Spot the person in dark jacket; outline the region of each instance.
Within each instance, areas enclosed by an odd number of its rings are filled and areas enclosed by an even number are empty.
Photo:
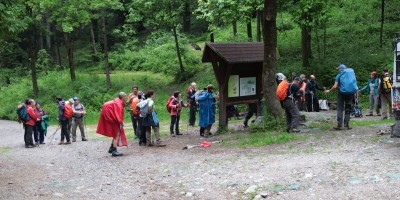
[[[298,107],[295,102],[302,96],[302,93],[298,91],[300,91],[300,83],[302,80],[301,81],[300,77],[296,77],[289,85],[286,98],[282,101],[282,106],[285,111],[286,120],[287,130],[288,133],[301,132],[298,128],[299,123],[300,115]]]
[[[307,81],[306,89],[305,92],[306,92],[305,97],[307,105],[307,111],[309,112],[316,111],[314,112],[319,112],[320,109],[318,100],[317,95],[317,90],[319,90],[323,91],[327,88],[323,87],[320,87],[316,81],[314,75],[310,75],[310,79],[308,80]]]
[[[42,109],[39,101],[37,102],[36,102],[34,111],[36,116],[35,120],[36,119],[37,119],[35,123],[34,130],[34,138],[36,145],[41,144],[45,144],[44,142],[45,134],[44,136],[44,131],[42,127],[42,124],[43,116],[47,115],[46,114],[46,112]]]
[[[189,86],[186,96],[187,94],[187,100],[189,104],[189,126],[194,126],[195,124],[196,119],[197,105],[195,98],[195,95],[197,91],[197,86],[195,82],[194,82]]]
[[[66,119],[64,116],[65,101],[59,95],[58,97],[57,95],[56,100],[59,106],[58,107],[58,120],[61,127],[61,134],[60,145],[63,144],[71,144],[69,130],[68,132],[68,127],[69,119]],[[64,142],[64,139],[66,139],[66,142]]]

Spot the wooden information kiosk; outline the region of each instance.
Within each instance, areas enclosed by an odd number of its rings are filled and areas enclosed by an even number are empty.
[[[219,128],[228,126],[227,111],[227,106],[237,104],[257,103],[257,112],[260,113],[260,101],[262,98],[262,71],[264,56],[264,50],[263,43],[206,43],[202,59],[202,62],[211,62],[217,80],[219,93],[220,97],[219,102]]]

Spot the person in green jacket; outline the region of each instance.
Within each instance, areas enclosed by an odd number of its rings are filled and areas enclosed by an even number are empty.
[[[367,92],[369,96],[369,104],[370,102],[369,110],[369,114],[365,116],[373,116],[373,111],[374,107],[376,108],[376,112],[378,116],[381,116],[379,107],[378,106],[379,95],[379,91],[378,89],[380,84],[380,80],[377,76],[377,72],[376,71],[372,71],[374,72],[371,72],[370,77],[368,80],[368,83],[359,91],[366,92]]]

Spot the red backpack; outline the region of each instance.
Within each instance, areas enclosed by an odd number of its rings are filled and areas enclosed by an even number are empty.
[[[287,80],[283,80],[278,86],[276,91],[276,95],[279,101],[283,101],[285,100],[287,96],[287,92],[290,84]]]
[[[170,96],[168,99],[168,100],[166,104],[166,108],[169,114],[170,112],[171,114],[171,109],[173,109],[169,107],[169,105],[174,98],[174,96]]]
[[[138,97],[136,97],[132,99],[131,108],[132,112],[134,116],[139,116],[140,112],[140,110],[138,106],[137,106],[139,102],[140,101]]]
[[[64,111],[64,118],[67,119],[71,119],[73,114],[73,110],[71,105],[69,104],[65,104]]]

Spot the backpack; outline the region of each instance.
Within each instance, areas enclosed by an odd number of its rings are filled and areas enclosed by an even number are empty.
[[[145,100],[143,100],[138,103],[137,106],[139,108],[140,112],[139,114],[143,117],[147,117],[148,113],[149,115],[148,103],[149,105],[149,100],[147,99]]]
[[[24,122],[24,123],[30,120],[31,120],[31,118],[27,112],[27,110],[26,105],[22,104],[20,104],[17,106],[17,110],[16,110],[18,122]]]
[[[140,102],[139,98],[136,97],[132,99],[131,108],[133,115],[137,117],[138,115],[139,117],[140,112],[140,108],[138,106],[139,100]]]
[[[279,101],[283,101],[285,100],[287,96],[287,92],[290,84],[287,80],[283,80],[278,86],[276,91],[276,95]]]
[[[383,93],[390,93],[392,88],[392,81],[390,76],[389,75],[385,75],[382,79],[382,84],[383,88],[382,86],[383,90],[382,88]]]
[[[170,112],[171,114],[172,108],[169,107],[169,105],[174,98],[174,96],[170,96],[167,101],[166,106],[166,108],[169,114]]]
[[[339,79],[339,88],[340,93],[345,94],[355,94],[358,90],[357,82],[355,74],[353,69],[349,68],[345,68],[341,73]]]
[[[71,119],[73,115],[73,110],[71,105],[69,104],[65,104],[64,109],[64,118],[67,119]]]

